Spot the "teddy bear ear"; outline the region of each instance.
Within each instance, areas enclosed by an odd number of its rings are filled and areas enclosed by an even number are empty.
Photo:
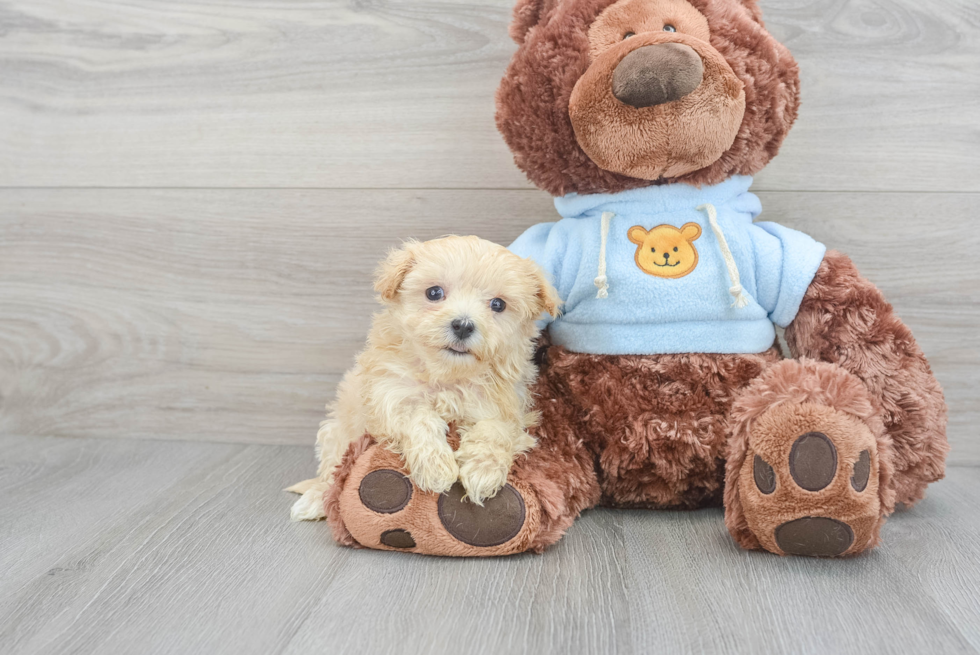
[[[527,34],[531,28],[541,22],[545,0],[518,0],[513,9],[513,18],[509,28],[509,33],[512,39],[518,44],[523,44]]]
[[[697,223],[689,222],[682,226],[680,231],[683,238],[689,242],[698,239],[702,233],[701,227]]]
[[[379,266],[375,278],[374,287],[384,302],[390,302],[394,300],[406,276],[415,265],[415,249],[420,245],[418,241],[409,240],[400,248],[390,250],[387,256]]]
[[[638,245],[642,245],[648,232],[642,226],[634,226],[629,229],[627,236],[631,242]]]
[[[764,26],[763,20],[762,11],[758,4],[758,0],[741,0],[741,4],[747,9],[755,21]]]

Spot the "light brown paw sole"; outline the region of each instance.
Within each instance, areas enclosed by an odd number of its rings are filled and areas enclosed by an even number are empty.
[[[740,493],[748,526],[765,549],[778,554],[829,557],[854,554],[863,550],[872,542],[880,517],[877,450],[874,436],[865,424],[855,418],[824,406],[804,404],[773,408],[759,419],[754,427],[740,478]]]
[[[519,481],[512,481],[481,506],[463,500],[464,490],[458,482],[445,494],[424,493],[411,483],[398,456],[375,444],[355,462],[339,499],[341,517],[353,538],[363,546],[374,549],[407,551],[424,554],[454,556],[497,556],[526,551],[536,532],[540,509],[532,492]]]

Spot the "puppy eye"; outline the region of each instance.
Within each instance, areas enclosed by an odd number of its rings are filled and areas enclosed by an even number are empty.
[[[635,33],[633,32],[628,32],[624,34],[623,39],[624,40],[629,38],[635,36]]]
[[[668,24],[667,24],[663,26],[663,31],[668,32],[675,32],[677,31],[675,26]]]
[[[673,250],[674,252],[678,252],[678,248],[676,247],[674,247]]]
[[[434,286],[429,288],[425,292],[426,298],[431,301],[438,301],[442,300],[445,296],[444,290],[438,286]]]
[[[499,298],[495,298],[490,301],[490,306],[491,310],[497,313],[503,312],[506,307],[505,301]]]

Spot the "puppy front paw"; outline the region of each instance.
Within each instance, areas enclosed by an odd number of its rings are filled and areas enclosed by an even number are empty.
[[[484,500],[495,496],[506,482],[513,460],[513,454],[499,448],[492,448],[483,443],[463,443],[456,453],[456,459],[459,465],[459,476],[468,500],[482,506]]]
[[[455,456],[450,446],[443,440],[428,440],[423,444],[404,451],[404,455],[410,478],[421,490],[437,493],[443,493],[449,490],[459,477],[459,470]]]

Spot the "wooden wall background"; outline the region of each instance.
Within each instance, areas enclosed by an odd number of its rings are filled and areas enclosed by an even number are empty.
[[[0,434],[311,445],[324,404],[361,343],[373,307],[369,275],[384,250],[406,236],[427,238],[451,232],[474,233],[506,244],[529,225],[555,216],[549,197],[527,185],[493,127],[493,91],[515,46],[506,37],[511,0],[454,1],[212,0],[0,0]],[[850,255],[886,293],[917,335],[948,393],[953,463],[980,464],[980,5],[973,0],[762,0],[770,29],[793,50],[802,68],[802,113],[780,156],[756,180],[767,218],[795,227]]]

